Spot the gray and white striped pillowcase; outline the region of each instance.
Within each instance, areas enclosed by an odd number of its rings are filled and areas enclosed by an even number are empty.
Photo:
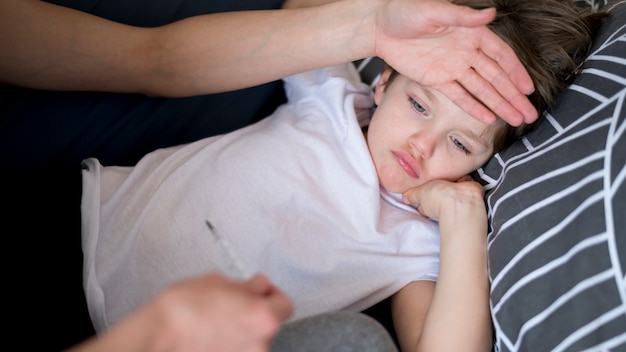
[[[559,100],[555,108],[546,113],[536,129],[523,140],[504,150],[493,158],[478,173],[486,185],[490,218],[489,251],[490,277],[492,281],[491,304],[496,332],[496,349],[500,351],[580,350],[626,350],[626,50],[626,3],[616,7],[615,15],[600,36],[582,74]]]

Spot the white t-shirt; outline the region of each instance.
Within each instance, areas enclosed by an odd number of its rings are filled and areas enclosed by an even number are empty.
[[[189,144],[158,150],[147,155],[134,167],[103,167],[95,158],[84,161],[82,210],[83,218],[84,283],[90,314],[98,332],[106,329],[173,282],[217,270],[235,278],[262,271],[293,300],[295,310],[291,320],[336,309],[362,310],[387,297],[413,280],[436,280],[438,272],[439,238],[437,223],[420,216],[414,209],[401,203],[397,196],[380,190],[376,172],[360,127],[368,122],[373,104],[372,89],[361,83],[352,63],[292,76],[285,79],[288,102],[270,116],[255,124],[225,135],[208,138]]]

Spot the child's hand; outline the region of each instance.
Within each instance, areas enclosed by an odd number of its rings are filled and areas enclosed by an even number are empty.
[[[484,190],[480,184],[472,180],[470,176],[464,176],[455,182],[440,180],[433,180],[419,187],[408,190],[403,193],[403,201],[408,204],[417,204],[419,212],[424,216],[435,219],[440,219],[446,211],[453,214],[462,208],[473,207],[480,207],[484,209]]]

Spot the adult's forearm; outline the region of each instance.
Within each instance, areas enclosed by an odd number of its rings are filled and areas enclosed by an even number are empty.
[[[119,24],[67,8],[36,0],[4,0],[0,5],[0,45],[3,49],[0,55],[0,81],[35,88],[70,90],[80,90],[84,89],[124,91],[137,89],[139,82],[133,81],[141,68],[137,67],[141,54],[146,51],[147,31]]]
[[[153,35],[153,41],[158,49],[154,52],[166,54],[157,62],[154,88],[164,85],[159,81],[172,81],[170,94],[202,93],[236,89],[277,79],[299,72],[357,59],[374,54],[374,31],[373,16],[365,16],[366,6],[356,6],[353,1],[340,1],[327,5],[305,9],[275,10],[216,14],[192,18],[161,28]],[[364,2],[373,4],[378,1]]]
[[[5,0],[0,8],[0,45],[6,49],[0,56],[0,81],[29,87],[62,90],[91,90],[121,92],[137,92],[162,96],[186,96],[219,92],[247,87],[275,80],[291,74],[372,55],[374,32],[373,16],[365,16],[379,1],[360,2],[357,7],[352,0],[340,1],[322,6],[303,9],[255,11],[212,14],[194,17],[156,28],[137,28],[116,23],[81,12],[35,0]]]

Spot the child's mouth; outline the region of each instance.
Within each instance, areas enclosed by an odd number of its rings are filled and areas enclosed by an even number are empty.
[[[419,167],[416,162],[408,153],[404,152],[398,152],[394,151],[392,153],[400,167],[404,170],[406,174],[413,178],[418,178],[419,171]]]

